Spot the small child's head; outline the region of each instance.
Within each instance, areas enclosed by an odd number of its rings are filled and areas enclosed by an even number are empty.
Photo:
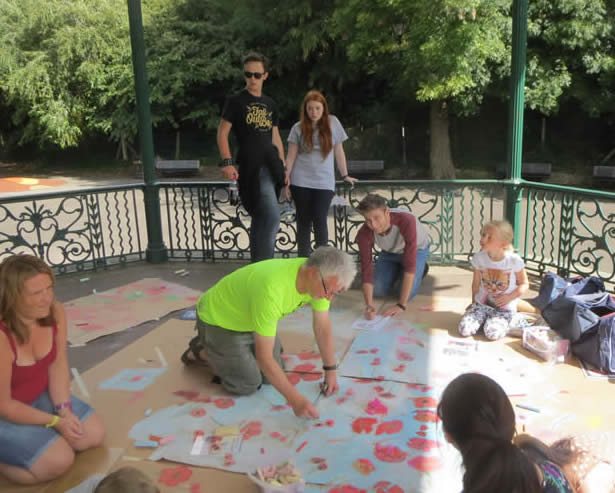
[[[481,248],[485,249],[487,244],[490,242],[491,247],[496,246],[506,251],[512,251],[513,249],[512,244],[514,237],[513,229],[510,223],[505,220],[493,220],[483,225],[481,232]]]
[[[139,470],[133,467],[123,467],[107,475],[98,485],[93,493],[160,493],[159,489],[151,479],[145,474]]]
[[[515,434],[515,416],[513,408],[506,394],[497,382],[484,375],[466,372],[450,382],[443,392],[437,411],[447,438],[461,453],[465,470],[463,481],[464,491],[487,492],[499,491],[504,492],[536,492],[541,491],[537,475],[533,463],[520,448],[513,444],[513,438]]]

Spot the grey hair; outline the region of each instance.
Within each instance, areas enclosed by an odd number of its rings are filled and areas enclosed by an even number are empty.
[[[352,282],[357,272],[357,267],[352,257],[347,253],[330,246],[321,246],[314,250],[306,262],[307,267],[316,266],[324,278],[333,276],[337,276],[339,282],[344,289],[348,289]]]

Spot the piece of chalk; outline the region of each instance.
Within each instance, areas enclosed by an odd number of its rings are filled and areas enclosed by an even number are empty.
[[[81,282],[85,282],[90,280],[90,278],[88,277],[83,277],[85,278],[81,278],[80,281]]]
[[[164,445],[173,441],[174,439],[174,435],[170,435],[161,439],[159,442],[160,445]]]
[[[155,347],[155,350],[162,365],[162,366],[167,367],[168,365],[166,360],[162,352],[159,347]]]
[[[77,369],[75,368],[71,368],[71,371],[76,382],[83,396],[84,396],[89,399],[90,395]]]
[[[140,448],[154,448],[158,447],[158,442],[151,440],[142,440],[138,441],[135,441],[134,446]]]
[[[191,455],[198,455],[200,454],[203,447],[204,441],[204,439],[202,435],[198,435],[195,440],[191,451]]]
[[[523,404],[516,403],[516,407],[538,413],[542,412],[538,408]]]
[[[145,414],[145,416],[150,416],[152,412],[152,409],[148,409],[150,408],[146,409]]]
[[[190,274],[190,272],[188,271],[186,271],[182,273],[181,272],[180,277],[184,277]]]
[[[96,289],[93,289],[92,292],[93,294],[97,294],[97,293]]]
[[[184,269],[179,269],[178,271],[177,269],[174,273],[176,274],[180,274],[186,270]]]
[[[142,460],[141,458],[132,456],[122,456],[122,460],[127,461],[138,462]]]

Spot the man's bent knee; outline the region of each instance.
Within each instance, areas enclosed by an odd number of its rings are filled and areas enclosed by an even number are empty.
[[[222,386],[229,392],[233,394],[242,396],[246,395],[250,395],[254,393],[259,390],[262,384],[262,377],[259,375],[258,379],[254,378],[250,378],[249,380],[222,378]]]

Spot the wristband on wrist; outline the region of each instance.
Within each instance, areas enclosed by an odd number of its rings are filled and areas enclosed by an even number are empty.
[[[71,401],[65,401],[67,402],[60,403],[55,405],[55,409],[57,413],[59,411],[62,409],[66,408],[72,411],[72,405]]]
[[[345,175],[341,177],[342,180],[346,180],[344,179],[348,178],[349,175]]]
[[[224,158],[219,164],[218,166],[220,167],[224,167],[233,165],[233,159],[231,158]]]
[[[323,370],[328,371],[330,371],[337,370],[338,366],[339,365],[336,364],[332,365],[323,365]]]
[[[400,303],[396,303],[396,307],[397,306],[403,310],[404,311],[406,311],[406,306],[405,306]]]
[[[49,423],[45,425],[45,428],[51,428],[56,426],[59,420],[59,417],[56,415],[54,415],[52,419]]]

